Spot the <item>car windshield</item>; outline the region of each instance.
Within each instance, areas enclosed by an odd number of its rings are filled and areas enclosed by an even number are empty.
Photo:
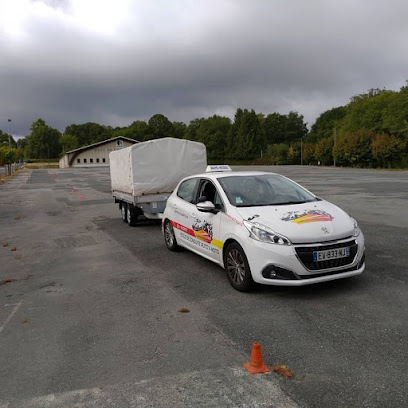
[[[320,200],[295,183],[284,177],[274,174],[269,175],[250,175],[234,176],[218,178],[218,180],[225,192],[231,204],[237,207],[265,206],[272,205],[284,205],[297,204]]]

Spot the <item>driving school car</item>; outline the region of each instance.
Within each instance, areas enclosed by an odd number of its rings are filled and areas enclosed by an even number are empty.
[[[365,268],[365,256],[364,237],[355,220],[337,206],[319,198],[293,181],[279,174],[263,172],[242,172],[230,171],[224,166],[218,166],[215,171],[188,177],[182,180],[168,199],[163,216],[162,227],[167,249],[174,251],[182,246],[220,265],[225,269],[229,281],[234,288],[240,291],[248,291],[254,282],[267,285],[300,286],[349,277],[361,274]]]

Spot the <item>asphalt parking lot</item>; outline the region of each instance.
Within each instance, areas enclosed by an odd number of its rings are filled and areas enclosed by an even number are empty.
[[[132,229],[121,221],[119,211],[110,196],[109,169],[22,170],[0,187],[0,408],[30,407],[408,407],[408,269],[408,172],[396,172],[303,166],[255,167],[281,173],[295,180],[321,197],[338,205],[358,220],[366,239],[366,272],[359,277],[300,288],[257,287],[250,293],[239,293],[231,288],[222,269],[201,257],[186,251],[175,253],[166,250],[159,223],[150,221]],[[264,363],[269,366],[286,364],[295,376],[289,379],[274,373],[251,377],[241,365],[248,361],[254,340],[261,344]],[[187,307],[189,313],[178,312]]]

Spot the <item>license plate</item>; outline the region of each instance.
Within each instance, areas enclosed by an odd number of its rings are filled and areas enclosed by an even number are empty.
[[[342,258],[351,256],[350,255],[350,249],[351,248],[348,247],[344,248],[339,248],[322,251],[314,251],[313,254],[313,261],[316,262],[325,261],[329,260]]]

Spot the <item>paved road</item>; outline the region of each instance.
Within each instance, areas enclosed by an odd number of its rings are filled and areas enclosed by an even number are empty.
[[[0,407],[117,407],[276,407],[408,407],[408,375],[406,369],[408,358],[408,294],[407,283],[408,173],[292,166],[266,168],[289,176],[321,196],[341,206],[358,220],[366,236],[367,272],[357,278],[301,288],[258,287],[251,293],[238,293],[231,288],[221,268],[189,252],[171,253],[165,248],[159,224],[151,221],[133,229],[123,223],[109,193],[109,175],[107,169],[84,169],[23,171],[0,187],[0,244],[0,276]],[[287,364],[295,376],[289,380],[274,374],[251,376],[243,370],[242,363],[248,360],[253,341],[260,341],[265,364]],[[183,307],[189,308],[190,313],[177,312]]]

